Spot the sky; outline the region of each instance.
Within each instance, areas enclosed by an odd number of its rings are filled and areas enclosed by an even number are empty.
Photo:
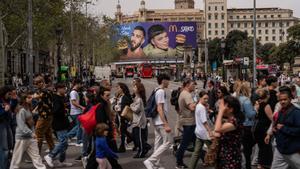
[[[89,13],[90,13],[95,16],[107,15],[114,18],[114,14],[116,11],[116,7],[118,0],[93,0],[94,4],[89,6],[88,9]],[[299,17],[300,17],[300,0],[257,0],[257,7],[276,7],[288,9],[292,9],[294,12],[294,16]],[[146,4],[146,8],[151,9],[174,9],[174,0],[145,0]],[[131,15],[132,14],[139,9],[140,4],[140,0],[120,0],[121,7],[123,14]],[[253,7],[253,0],[227,0],[228,6],[228,8],[249,8]],[[204,4],[202,0],[195,0],[195,8],[199,9],[203,9]]]

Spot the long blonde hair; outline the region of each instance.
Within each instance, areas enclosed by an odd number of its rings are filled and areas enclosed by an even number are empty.
[[[239,85],[237,89],[236,88],[237,96],[242,96],[249,97],[251,96],[251,92],[250,83],[248,82],[239,82]]]

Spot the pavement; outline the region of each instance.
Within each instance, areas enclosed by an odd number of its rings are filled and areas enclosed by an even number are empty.
[[[146,158],[142,159],[134,159],[133,157],[135,153],[130,149],[133,147],[132,143],[127,146],[127,152],[118,154],[119,156],[119,162],[124,169],[145,169],[143,162]],[[73,163],[73,167],[59,167],[62,169],[82,169],[82,163],[74,160],[80,155],[80,147],[73,146],[69,146],[67,150],[67,157],[66,161]],[[176,162],[174,154],[170,146],[170,150],[164,153],[161,159],[161,164],[167,169],[175,169]],[[146,89],[147,99],[154,88],[155,89],[157,85],[156,79],[142,79],[142,83],[144,83]],[[176,112],[173,106],[169,104],[169,109],[168,120],[172,129],[174,129],[175,124],[176,120]],[[167,98],[169,101],[170,97],[171,90],[177,89],[181,84],[180,82],[176,82],[170,81],[169,89],[168,87],[167,92]],[[127,84],[131,91],[132,85],[132,78],[125,79],[115,79],[113,82],[113,88],[117,82],[122,82]],[[152,145],[154,144],[154,131],[152,125],[149,128],[149,136],[148,143]],[[34,168],[32,163],[27,163],[23,162],[21,166],[22,169],[30,169]],[[187,151],[185,154],[184,161],[187,165],[189,163],[189,159],[192,153]],[[204,168],[201,165],[201,160],[199,160],[198,168]],[[203,86],[201,82],[196,82],[198,83],[197,87]],[[152,154],[152,149],[147,155],[147,157]],[[42,157],[47,154],[43,152]],[[48,146],[44,145],[44,149]],[[27,156],[26,159],[30,159]],[[210,169],[209,167],[204,169]],[[114,89],[111,91],[115,91]]]

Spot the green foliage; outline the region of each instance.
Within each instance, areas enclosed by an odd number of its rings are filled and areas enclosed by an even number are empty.
[[[300,24],[296,24],[298,25],[295,25],[291,27],[287,30],[289,37],[290,38],[293,40],[298,41],[299,43],[300,39]]]
[[[208,42],[208,59],[211,63],[212,62],[217,60],[220,64],[222,61],[222,54],[221,43],[221,39],[217,38],[214,38],[214,39]]]
[[[276,49],[277,48],[275,43],[267,43],[261,46],[263,47],[260,48],[260,52],[259,57],[261,57],[262,58],[264,63],[271,63],[274,61],[272,60],[271,59],[271,55]]]
[[[282,67],[285,62],[287,62],[291,65],[293,64],[294,60],[294,58],[300,54],[299,50],[297,50],[296,42],[294,41],[289,41],[285,43],[281,43],[274,51],[271,56],[272,63],[275,63],[281,66]]]
[[[245,32],[237,30],[232,30],[234,31],[229,32],[225,40],[226,44],[225,51],[225,58],[228,59],[232,59],[234,58],[236,53],[239,53],[235,50],[238,49],[234,46],[236,46],[238,42],[240,42],[244,40],[247,40],[248,36],[247,32]]]

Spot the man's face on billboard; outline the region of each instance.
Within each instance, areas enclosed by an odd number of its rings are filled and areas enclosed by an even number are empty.
[[[139,30],[135,30],[132,32],[131,41],[131,51],[133,51],[140,47],[144,42],[145,41],[143,31]]]
[[[154,37],[151,41],[153,45],[157,48],[165,50],[167,50],[169,46],[169,38],[167,34],[167,32],[164,32]]]

